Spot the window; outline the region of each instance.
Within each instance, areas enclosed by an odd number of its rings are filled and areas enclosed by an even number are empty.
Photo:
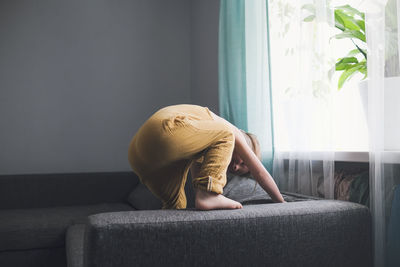
[[[303,7],[308,1],[274,0],[269,0],[269,9],[271,72],[274,116],[275,145],[278,150],[285,151],[293,150],[292,144],[300,147],[306,145],[310,151],[322,151],[326,150],[343,151],[368,151],[368,141],[367,120],[358,85],[363,75],[356,75],[343,86],[341,90],[337,90],[337,84],[340,73],[334,72],[328,85],[328,79],[315,76],[327,74],[338,58],[343,57],[350,51],[354,49],[354,45],[350,39],[329,39],[339,31],[327,23],[314,23],[303,21],[308,16]],[[362,0],[350,0],[348,1],[333,1],[332,6],[338,6],[347,4],[360,9]],[[298,144],[296,140],[297,135],[309,137],[307,144]],[[309,90],[310,95],[303,95],[303,89]],[[297,102],[299,109],[292,105]],[[328,15],[322,19],[331,19]],[[316,3],[326,2],[328,1],[316,1]],[[329,95],[329,100],[323,99]],[[328,105],[330,110],[325,111]]]

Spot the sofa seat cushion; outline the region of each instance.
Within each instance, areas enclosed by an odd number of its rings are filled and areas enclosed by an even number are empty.
[[[133,210],[132,206],[122,203],[102,203],[104,204],[73,206],[66,206],[54,208],[26,209],[20,209],[0,210],[0,251],[20,250],[25,249],[45,248],[60,247],[65,245],[65,234],[68,226],[77,223],[83,223],[89,215],[105,212],[120,211],[126,211]]]

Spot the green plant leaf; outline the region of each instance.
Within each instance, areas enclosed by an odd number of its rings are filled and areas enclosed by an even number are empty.
[[[343,31],[345,30],[344,22],[340,16],[336,13],[336,11],[334,12],[335,20],[335,27]]]
[[[353,68],[355,64],[353,63],[342,63],[335,65],[335,70],[338,71],[347,70]]]
[[[335,65],[335,70],[337,71],[346,70],[353,67],[354,65],[354,63],[359,63],[357,58],[353,57],[344,57],[346,58],[339,59],[339,60]]]
[[[364,74],[364,78],[363,78],[364,80],[367,75],[367,64],[366,60],[364,60],[360,62],[360,65],[361,67],[358,71],[363,74]]]
[[[349,30],[360,30],[360,26],[358,25],[356,20],[352,17],[346,14],[342,11],[338,9],[336,11],[335,9],[335,14],[342,19],[344,27]]]
[[[356,64],[354,64],[353,67],[345,70],[343,72],[339,78],[338,83],[338,89],[340,90],[345,82],[346,81],[352,77],[361,67],[362,69],[362,65]]]
[[[342,63],[338,64],[338,62],[335,66],[335,70],[337,71],[341,71],[346,70],[350,68],[353,68],[351,67],[355,64],[347,63]]]
[[[365,21],[363,20],[355,20],[357,24],[364,33],[365,33]]]
[[[335,9],[339,9],[343,11],[352,16],[356,15],[360,16],[364,21],[365,17],[365,13],[362,12],[354,8],[349,5],[345,5],[341,6],[335,7]]]
[[[343,32],[335,35],[332,37],[331,38],[339,39],[348,38],[356,38],[364,42],[366,42],[366,40],[365,36],[362,32],[354,30],[349,31],[347,30]]]
[[[355,57],[344,57],[346,58],[341,58],[338,63],[358,63],[358,59]]]
[[[360,53],[361,53],[358,49],[354,49],[352,50],[348,53],[346,57],[351,57]]]
[[[366,75],[367,73],[365,72],[367,72],[366,68],[360,68],[358,71],[363,74]]]

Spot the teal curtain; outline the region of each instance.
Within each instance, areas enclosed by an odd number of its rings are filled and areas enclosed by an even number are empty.
[[[270,76],[269,59],[268,6],[267,0],[256,1],[234,0],[220,0],[219,46],[219,99],[220,115],[239,128],[257,135],[261,146],[264,166],[271,173],[274,153],[273,119]],[[265,8],[260,13],[260,6]]]
[[[245,0],[220,0],[220,7],[219,36],[219,99],[220,115],[239,128],[247,131],[247,105],[246,82],[246,66],[245,27]]]

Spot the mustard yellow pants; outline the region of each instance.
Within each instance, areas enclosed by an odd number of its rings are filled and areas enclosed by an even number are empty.
[[[142,183],[148,187],[150,191],[162,201],[164,209],[185,209],[187,203],[184,188],[190,166],[196,161],[201,163],[199,172],[192,179],[194,188],[221,194],[226,183],[226,171],[231,159],[234,146],[234,135],[228,124],[223,122],[214,121],[207,108],[193,105],[177,105],[164,108],[157,112],[146,121],[132,139],[129,146],[128,158],[132,168]]]

